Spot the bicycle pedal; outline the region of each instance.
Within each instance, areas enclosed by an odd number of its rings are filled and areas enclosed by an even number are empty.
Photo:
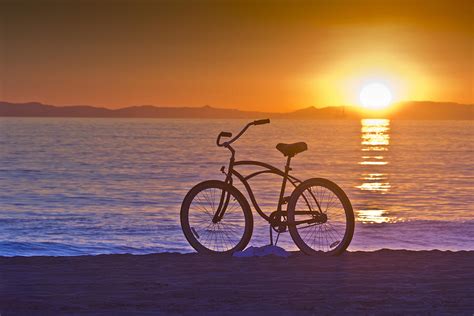
[[[222,174],[223,173],[224,175],[228,175],[227,174],[225,171],[225,166],[222,166],[220,170]]]

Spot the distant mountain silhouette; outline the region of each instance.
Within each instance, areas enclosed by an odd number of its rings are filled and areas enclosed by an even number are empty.
[[[127,107],[119,109],[110,109],[83,105],[59,107],[35,102],[27,103],[17,103],[0,102],[0,116],[7,117],[86,117],[109,118],[259,118],[263,117],[289,119],[358,119],[368,117],[385,117],[395,119],[438,120],[474,120],[474,105],[442,102],[414,101],[395,104],[393,109],[386,113],[380,111],[371,113],[363,112],[359,108],[350,106],[341,106],[320,108],[310,107],[291,112],[283,113],[261,112],[216,108],[208,106],[200,107],[159,107],[148,105]]]

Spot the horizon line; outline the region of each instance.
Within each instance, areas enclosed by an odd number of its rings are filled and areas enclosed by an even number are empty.
[[[171,108],[169,109],[176,108],[210,108],[222,110],[234,110],[244,112],[270,113],[273,114],[284,114],[312,108],[319,109],[348,107],[355,108],[360,108],[360,106],[352,104],[348,105],[339,105],[323,106],[319,107],[314,105],[310,106],[302,107],[291,110],[275,112],[256,110],[251,110],[227,107],[220,107],[207,104],[198,106],[180,105],[176,105],[172,106],[148,104],[135,105],[131,105],[115,108],[111,108],[104,106],[85,104],[78,104],[60,105],[44,103],[39,101],[15,102],[0,100],[0,103],[6,103],[15,105],[30,104],[37,104],[47,106],[51,106],[59,108],[76,107],[88,107],[107,110],[114,111],[137,107]],[[462,103],[451,101],[416,100],[402,100],[404,101],[394,102],[390,106],[406,103],[442,103],[474,106],[474,103]]]

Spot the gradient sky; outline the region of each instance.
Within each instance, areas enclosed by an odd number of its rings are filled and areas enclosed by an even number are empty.
[[[211,106],[270,111],[285,111],[310,106],[325,106],[357,103],[358,92],[365,83],[378,81],[390,86],[395,100],[426,100],[474,103],[473,90],[474,56],[473,1],[277,1],[244,2],[226,1],[39,1],[20,1],[0,1],[0,100],[15,102],[36,101],[60,105],[87,104],[113,108],[131,105],[151,104],[163,106]]]

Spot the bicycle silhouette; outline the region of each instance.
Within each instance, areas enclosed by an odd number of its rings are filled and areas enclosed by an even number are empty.
[[[297,154],[307,150],[307,145],[303,142],[288,144],[279,143],[276,147],[287,159],[284,171],[260,161],[235,161],[235,149],[230,145],[240,138],[250,126],[270,123],[269,118],[248,123],[234,138],[221,143],[221,137],[232,138],[232,133],[222,132],[217,136],[216,146],[227,148],[232,153],[226,173],[224,165],[221,170],[226,176],[224,181],[210,180],[199,183],[188,192],[183,201],[180,214],[181,226],[185,236],[192,247],[200,253],[214,253],[229,254],[244,249],[250,241],[253,230],[253,218],[250,205],[246,198],[233,184],[234,176],[243,184],[257,213],[270,224],[270,241],[273,245],[273,230],[278,234],[276,244],[280,233],[289,231],[294,242],[300,250],[309,255],[320,253],[334,255],[344,252],[351,242],[354,231],[354,216],[352,206],[347,196],[339,186],[329,180],[321,178],[312,178],[302,182],[290,174],[290,160]],[[254,177],[265,173],[274,174],[283,177],[276,211],[266,215],[259,206],[248,181]],[[251,174],[244,176],[234,168],[239,166],[254,166],[262,169]],[[285,196],[285,189],[288,182],[295,187],[290,196]]]

